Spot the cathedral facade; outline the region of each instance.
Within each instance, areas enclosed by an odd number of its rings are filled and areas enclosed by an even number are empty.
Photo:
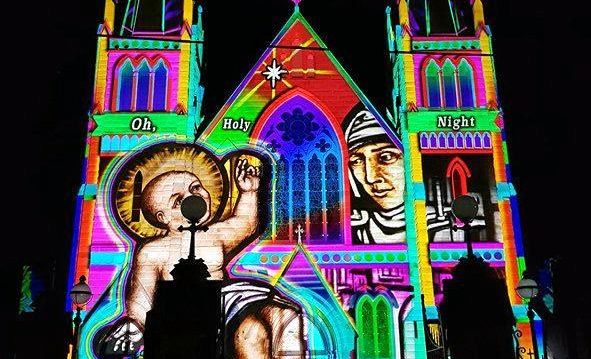
[[[232,358],[445,358],[440,309],[446,279],[452,278],[452,269],[466,253],[466,234],[450,211],[453,199],[467,194],[478,200],[478,213],[470,225],[474,254],[489,264],[504,281],[520,335],[517,345],[532,349],[532,335],[526,307],[514,290],[525,268],[516,196],[511,180],[502,112],[498,105],[491,32],[485,21],[481,0],[452,1],[450,7],[438,9],[436,3],[399,0],[384,10],[392,73],[392,108],[384,113],[376,109],[295,5],[293,14],[213,118],[202,119],[201,106],[207,83],[202,82],[204,34],[202,8],[190,0],[138,1],[105,1],[104,23],[99,26],[93,105],[88,124],[83,181],[78,197],[70,277],[71,283],[84,274],[95,295],[84,309],[78,349],[79,358],[141,357],[146,313],[152,306],[157,280],[168,280],[174,264],[189,253],[188,235],[177,228],[186,222],[180,214],[180,202],[191,194],[202,198],[208,208],[199,222],[210,230],[196,234],[196,255],[204,260],[212,278],[222,280],[225,354]]]

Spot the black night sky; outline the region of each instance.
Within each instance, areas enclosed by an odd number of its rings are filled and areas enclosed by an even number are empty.
[[[4,51],[18,66],[4,67],[4,90],[16,98],[6,104],[11,110],[3,119],[3,155],[9,162],[3,166],[5,200],[2,211],[4,227],[11,229],[1,240],[16,250],[11,252],[3,245],[4,263],[12,274],[22,263],[56,262],[56,286],[65,293],[75,198],[80,183],[86,126],[92,93],[96,47],[96,30],[103,14],[103,0],[22,2],[23,7],[11,31],[5,30]],[[589,220],[585,208],[589,205],[582,197],[587,191],[588,162],[582,155],[588,153],[588,143],[583,146],[583,138],[588,128],[588,91],[579,90],[589,79],[588,59],[585,60],[584,47],[591,43],[587,12],[564,8],[550,8],[537,1],[488,1],[484,5],[492,32],[500,101],[504,111],[513,181],[518,193],[528,264],[535,267],[551,256],[560,255],[568,259],[582,273],[589,261],[583,261]],[[210,117],[228,97],[290,15],[293,4],[288,0],[216,1],[204,3],[206,38],[205,103],[206,119]],[[322,0],[303,0],[300,10],[377,108],[383,109],[388,100],[390,84],[387,74],[384,1]]]

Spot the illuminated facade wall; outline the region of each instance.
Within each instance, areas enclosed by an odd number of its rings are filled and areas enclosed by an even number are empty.
[[[182,222],[178,205],[189,193],[205,198],[209,211],[202,220],[211,230],[197,235],[197,256],[204,259],[213,278],[223,279],[227,352],[232,357],[285,358],[427,358],[427,341],[435,341],[439,327],[437,304],[441,301],[442,281],[465,252],[464,238],[449,229],[448,210],[452,198],[469,192],[480,199],[475,252],[503,274],[512,289],[524,267],[515,196],[510,178],[501,114],[496,104],[489,29],[484,25],[480,0],[474,3],[475,32],[470,36],[414,36],[407,4],[402,0],[398,4],[400,24],[393,26],[388,7],[387,24],[394,77],[394,115],[387,121],[378,113],[296,7],[278,35],[206,128],[196,135],[203,89],[200,83],[203,33],[200,8],[193,8],[192,1],[165,0],[163,8],[144,12],[136,1],[107,2],[104,23],[99,27],[94,103],[89,125],[83,183],[79,195],[70,280],[86,275],[95,295],[85,310],[80,342],[81,358],[102,358],[125,350],[141,352],[143,326],[157,279],[169,279],[172,266],[188,253],[188,238],[176,230]],[[243,328],[270,328],[270,342],[259,347],[248,344],[256,340],[235,335]],[[524,306],[511,290],[510,297],[525,338],[530,337]],[[463,23],[454,17],[454,30]],[[128,337],[134,345],[121,345]]]

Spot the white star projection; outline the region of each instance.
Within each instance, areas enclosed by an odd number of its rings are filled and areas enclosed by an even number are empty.
[[[275,89],[277,81],[281,81],[283,75],[289,73],[286,69],[284,69],[282,64],[278,64],[276,58],[273,58],[271,65],[266,65],[267,71],[261,72],[266,78],[266,80],[270,81],[271,87],[273,89]]]

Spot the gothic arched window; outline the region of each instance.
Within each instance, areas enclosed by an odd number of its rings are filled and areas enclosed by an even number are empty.
[[[142,61],[141,65],[137,71],[137,78],[136,101],[136,111],[148,111],[150,104],[150,69],[146,61]]]
[[[133,94],[134,70],[131,61],[127,60],[119,70],[118,78],[117,111],[132,111]]]
[[[342,155],[336,132],[326,116],[316,105],[301,95],[297,95],[281,103],[264,121],[263,127],[255,131],[264,137],[259,139],[269,151],[277,154],[278,160],[275,167],[274,211],[273,236],[274,241],[295,241],[297,237],[293,233],[299,225],[306,231],[301,239],[308,243],[343,242],[341,217],[343,198],[343,186]]]
[[[325,163],[326,210],[327,232],[328,240],[332,242],[341,242],[340,203],[339,178],[339,171],[337,158],[333,154],[329,154],[326,158]]]
[[[302,159],[302,155],[296,155],[296,159],[292,160],[292,174],[293,172],[292,181],[293,185],[292,190],[292,216],[294,227],[300,224],[303,228],[306,221],[306,185],[305,178],[306,168],[304,160]]]
[[[425,72],[426,86],[428,105],[428,107],[441,107],[441,94],[440,73],[440,69],[435,61],[431,60],[427,66]]]
[[[358,301],[355,308],[355,312],[356,322],[359,334],[357,342],[358,357],[366,359],[375,359],[392,358],[394,353],[394,345],[392,339],[394,333],[393,326],[393,321],[392,306],[384,295],[379,295],[372,299],[368,294],[364,294]]]
[[[458,107],[457,100],[456,84],[455,67],[451,62],[452,61],[447,60],[442,68],[442,72],[444,93],[444,100],[446,108],[454,108]]]
[[[467,181],[471,176],[471,172],[465,162],[458,157],[454,157],[450,162],[447,168],[446,175],[451,183],[452,195],[452,199],[455,199],[457,197],[468,193],[468,188]]]
[[[275,222],[277,230],[276,237],[279,240],[285,240],[289,239],[289,224],[290,216],[289,212],[290,204],[289,202],[290,198],[289,177],[290,178],[289,164],[283,155],[281,156],[277,163],[276,170],[275,202]]]
[[[153,106],[153,111],[165,111],[167,103],[168,83],[168,71],[166,67],[161,60],[156,67],[154,71],[154,79]]]

